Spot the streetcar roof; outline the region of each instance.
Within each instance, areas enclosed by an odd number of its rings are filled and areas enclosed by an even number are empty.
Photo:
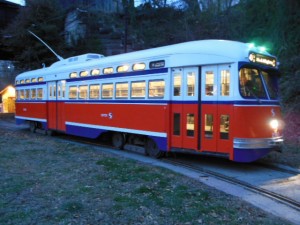
[[[206,63],[209,63],[209,58],[212,58],[211,63],[215,63],[216,57],[219,57],[218,64],[223,60],[227,60],[231,59],[232,62],[246,60],[250,51],[259,52],[258,50],[245,43],[235,41],[223,40],[199,40],[160,47],[127,53],[105,57],[101,55],[98,57],[82,60],[77,61],[72,59],[79,57],[83,58],[91,55],[95,56],[96,54],[89,53],[81,56],[76,56],[54,63],[49,67],[43,68],[22,73],[16,77],[20,79],[27,77],[40,75],[44,76],[44,75],[69,71],[75,70],[81,68],[89,68],[95,66],[101,67],[105,66],[114,66],[118,63],[121,64],[133,62],[142,62],[148,60],[154,60],[160,58],[166,58],[171,56],[182,55],[191,56],[196,54],[204,56]],[[264,51],[263,55],[270,55],[268,52]],[[168,66],[183,66],[182,65],[173,65]],[[179,60],[180,63],[183,60]],[[202,64],[202,62],[197,64]]]

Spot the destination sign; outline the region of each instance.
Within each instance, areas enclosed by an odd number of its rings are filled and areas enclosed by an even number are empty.
[[[264,55],[256,53],[251,52],[249,55],[249,59],[251,62],[265,65],[269,66],[276,67],[277,63],[276,58],[274,57]]]

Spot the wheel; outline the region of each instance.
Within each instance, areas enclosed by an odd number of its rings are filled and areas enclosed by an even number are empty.
[[[117,148],[118,149],[122,149],[125,143],[125,139],[123,134],[121,133],[114,133],[112,136],[112,143],[113,147]]]
[[[148,139],[146,143],[146,149],[145,147],[146,151],[145,154],[150,156],[151,157],[156,158],[160,158],[164,156],[164,152],[161,151],[158,147],[156,143],[152,139]]]
[[[30,131],[33,133],[35,133],[37,128],[36,123],[34,121],[30,121]]]

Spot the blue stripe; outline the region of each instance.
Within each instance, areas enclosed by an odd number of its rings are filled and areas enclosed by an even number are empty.
[[[78,78],[74,78],[66,79],[66,82],[68,82],[82,81],[89,80],[102,79],[113,78],[124,77],[135,76],[148,75],[155,74],[164,73],[168,72],[168,68],[164,68],[160,69],[154,69],[150,70],[138,71],[123,73],[117,73],[104,75],[94,76],[82,77]]]
[[[45,82],[39,82],[35,83],[31,83],[21,84],[16,84],[16,87],[20,87],[33,86],[45,85],[47,83]]]

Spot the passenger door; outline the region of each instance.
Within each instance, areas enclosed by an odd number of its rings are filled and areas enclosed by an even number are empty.
[[[65,125],[65,120],[64,105],[65,107],[64,101],[66,96],[65,95],[65,80],[61,80],[63,81],[58,81],[48,82],[48,112],[48,129],[64,131],[66,130]]]
[[[56,81],[52,81],[47,83],[47,113],[48,129],[56,130],[57,128],[57,114],[56,97],[56,92],[57,94],[56,85]]]
[[[223,153],[232,153],[232,138],[230,130],[231,128],[230,121],[233,121],[233,101],[232,103],[233,96],[232,73],[230,64],[225,65],[203,66],[201,77],[202,81],[201,94],[201,116],[202,120],[201,125],[201,150],[203,151]]]
[[[199,76],[198,67],[189,67],[187,68],[173,68],[171,78],[171,119],[172,123],[171,130],[171,147],[176,148],[189,149],[198,150],[198,108],[198,91],[199,87],[198,83]]]

